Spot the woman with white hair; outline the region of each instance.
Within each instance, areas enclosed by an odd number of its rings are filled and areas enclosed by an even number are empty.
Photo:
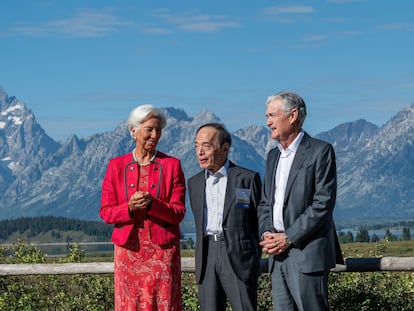
[[[156,150],[162,131],[166,124],[166,118],[160,110],[151,105],[141,105],[132,110],[128,119],[128,131],[136,143],[133,151],[110,160],[103,182],[100,215],[105,222],[114,225],[112,240],[114,244],[114,278],[115,310],[182,310],[181,287],[180,235],[179,225],[185,214],[185,179],[179,160]]]

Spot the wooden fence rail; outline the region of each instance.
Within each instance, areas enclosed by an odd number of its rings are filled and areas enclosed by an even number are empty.
[[[51,274],[55,275],[62,274],[112,274],[114,271],[113,266],[113,262],[88,262],[86,263],[38,264],[0,264],[0,276],[19,275],[30,275]],[[386,271],[414,271],[414,257],[382,257],[380,258],[345,258],[345,265],[337,265],[331,272],[363,272]],[[194,272],[195,268],[194,258],[186,257],[182,257],[181,262],[183,272]],[[262,272],[267,274],[267,259],[262,259]]]

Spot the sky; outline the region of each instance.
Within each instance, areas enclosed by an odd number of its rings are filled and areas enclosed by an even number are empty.
[[[329,130],[342,123],[363,119],[381,126],[400,110],[414,102],[414,0],[366,0],[268,1],[217,0],[199,1],[191,0],[159,1],[17,0],[1,2],[0,10],[0,85],[9,96],[15,96],[32,110],[40,124],[52,138],[64,141],[72,134],[82,137],[115,129],[117,125],[126,119],[133,108],[142,104],[152,104],[156,106],[182,108],[191,118],[205,108],[217,115],[230,131],[250,125],[265,125],[266,97],[280,91],[293,91],[301,95],[307,104],[308,115],[303,128],[312,135]]]

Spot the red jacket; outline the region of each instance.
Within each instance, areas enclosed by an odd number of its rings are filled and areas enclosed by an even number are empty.
[[[154,198],[152,202],[151,207],[146,214],[149,223],[152,242],[158,244],[169,244],[180,239],[180,235],[179,224],[183,219],[185,215],[185,180],[180,161],[158,151],[155,160],[149,165],[148,190]],[[129,215],[128,202],[137,189],[138,175],[139,170],[138,163],[133,160],[132,152],[115,158],[110,160],[107,169],[102,185],[102,190],[100,215],[104,222],[115,225],[112,234],[112,241],[119,246],[138,244],[138,234],[130,234],[134,227],[135,220]]]

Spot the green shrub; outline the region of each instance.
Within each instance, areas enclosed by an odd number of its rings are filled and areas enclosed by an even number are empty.
[[[329,297],[332,310],[355,310],[366,311],[370,310],[381,311],[391,311],[395,310],[402,311],[414,310],[414,273],[398,272],[348,272],[344,273],[331,273],[329,277]]]
[[[182,291],[183,307],[183,311],[188,311],[199,310],[198,301],[198,291],[197,284],[195,278],[195,273],[183,272],[182,275]]]
[[[12,276],[0,277],[0,310],[16,311],[51,310],[108,311],[113,309],[113,275],[83,275],[44,275]],[[362,273],[354,272],[344,272],[342,273],[331,273],[329,277],[329,298],[332,310],[347,311],[390,311],[396,310],[403,311],[414,310],[414,272],[366,272]],[[42,263],[46,262],[45,256],[38,249],[20,241],[18,244],[0,248],[0,263]],[[194,273],[183,272],[182,278],[183,311],[199,310],[197,297],[198,291]],[[259,279],[258,304],[258,311],[273,310],[270,275],[264,273]],[[84,257],[84,251],[77,245],[72,245],[70,254],[58,262],[80,262]],[[379,256],[384,247],[384,243],[376,246],[372,254]]]

